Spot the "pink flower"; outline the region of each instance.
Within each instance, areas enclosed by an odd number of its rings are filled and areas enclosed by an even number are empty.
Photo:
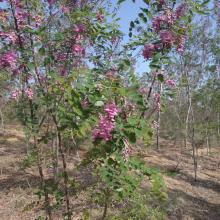
[[[106,114],[104,118],[100,112],[99,115],[99,120],[100,118],[99,124],[95,130],[93,134],[94,136],[93,140],[96,141],[97,138],[101,138],[106,140],[108,141],[111,136],[112,138],[112,134],[109,133],[114,130],[114,126],[116,123],[114,118],[119,115],[117,113],[121,111],[117,108],[117,107],[114,102],[110,101],[108,105],[104,105],[105,110],[104,110]]]
[[[166,79],[164,82],[164,84],[167,84],[172,86],[176,86],[176,83],[169,79]]]
[[[162,102],[160,98],[162,97],[157,93],[155,92],[154,94],[156,103],[156,107],[154,107],[158,109],[158,111],[162,112],[162,107],[161,109]]]
[[[143,50],[143,54],[144,58],[148,60],[154,56],[154,55],[156,55],[151,52],[155,50],[155,49],[154,45],[150,44],[143,47],[146,49]]]
[[[89,104],[89,100],[87,95],[86,98],[82,103],[81,101],[81,105],[84,106],[85,106]]]
[[[103,22],[104,16],[102,15],[98,12],[97,16],[96,14],[97,19],[101,22]]]
[[[34,99],[33,98],[33,93],[31,89],[32,88],[28,88],[25,92],[29,99],[30,100]]]
[[[14,67],[16,62],[18,61],[16,54],[16,51],[12,50],[8,52],[7,52],[4,54],[0,56],[0,64],[3,69],[7,67],[7,66]]]
[[[12,98],[16,100],[19,98],[19,94],[23,94],[22,93],[19,89],[18,87],[17,89],[16,89],[12,92],[13,94],[12,93]]]

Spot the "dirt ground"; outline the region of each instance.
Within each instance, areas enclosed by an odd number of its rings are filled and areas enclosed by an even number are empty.
[[[198,149],[198,182],[194,182],[194,170],[192,153],[190,143],[187,149],[174,146],[172,142],[161,138],[161,150],[157,151],[154,146],[147,148],[139,147],[139,153],[142,159],[151,167],[159,167],[164,171],[175,172],[182,175],[173,178],[163,175],[168,189],[168,193],[177,205],[168,206],[168,220],[220,220],[220,168],[218,165],[220,161],[220,151],[219,147],[212,147],[211,152],[208,157],[205,146]],[[46,212],[37,207],[27,212],[22,212],[27,205],[36,200],[36,187],[40,181],[38,171],[33,168],[29,168],[24,171],[20,169],[20,165],[24,158],[27,151],[27,147],[24,133],[22,132],[22,128],[12,126],[7,128],[5,133],[0,133],[0,220],[29,220],[36,219],[40,216],[44,216]],[[73,155],[67,157],[68,171],[73,174],[78,182],[82,181],[81,190],[93,185],[93,177],[89,169],[83,168],[78,173],[73,165],[81,163],[79,159]],[[80,194],[78,199],[71,198],[71,207],[75,208],[74,213],[73,220],[82,219],[82,212],[83,208],[89,208],[84,195]],[[45,179],[50,179],[53,173],[48,169],[44,169]],[[140,187],[145,190],[150,186],[149,182],[145,180]],[[61,209],[60,213],[56,213],[53,219],[56,220],[62,219],[61,214],[64,210]],[[80,150],[79,152],[81,160],[88,152]],[[91,219],[97,219],[97,212],[94,208]],[[32,143],[30,141],[29,149]]]

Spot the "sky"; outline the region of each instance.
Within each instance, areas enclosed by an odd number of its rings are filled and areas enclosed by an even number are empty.
[[[144,12],[139,7],[146,8],[147,4],[142,1],[144,0],[136,0],[135,4],[134,2],[133,4],[132,0],[126,0],[125,2],[121,3],[121,7],[118,11],[116,17],[115,15],[114,19],[119,18],[121,18],[121,20],[117,21],[117,25],[118,23],[121,27],[120,31],[121,30],[124,34],[126,34],[123,39],[122,44],[128,43],[130,38],[129,37],[128,35],[130,26],[130,21],[134,21],[137,17],[138,19],[138,13]],[[143,64],[144,59],[142,58],[138,58],[138,62],[136,66],[136,72],[141,72],[139,73],[145,72],[149,72],[150,70],[149,66],[149,62],[144,62]],[[115,7],[119,6],[117,4],[118,0],[112,0],[112,7],[110,13],[113,11],[114,7]],[[132,54],[135,55],[138,51],[137,51]],[[143,26],[143,22],[141,25]],[[109,22],[111,20],[110,18]]]

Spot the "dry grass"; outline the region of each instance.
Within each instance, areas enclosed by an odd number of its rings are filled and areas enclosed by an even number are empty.
[[[158,167],[165,171],[175,171],[182,176],[172,178],[164,176],[169,193],[181,192],[182,196],[178,198],[179,204],[177,208],[172,209],[168,206],[168,220],[220,220],[220,174],[218,165],[220,154],[213,154],[212,157],[207,156],[205,147],[201,147],[198,151],[198,164],[200,167],[198,173],[198,178],[199,182],[194,182],[194,176],[192,152],[190,149],[176,148],[168,141],[162,139],[162,150],[159,152],[151,148],[144,149],[140,146],[140,150],[142,158],[149,166]],[[27,151],[26,146],[25,136],[21,128],[9,127],[4,134],[0,132],[0,212],[0,219],[5,220],[13,220],[17,219],[26,220],[35,219],[39,216],[46,216],[45,211],[41,210],[40,206],[33,209],[27,212],[21,212],[25,207],[32,202],[37,200],[37,196],[35,195],[36,189],[40,182],[38,171],[33,168],[29,168],[23,171],[19,167]],[[79,159],[72,155],[72,151],[67,158],[68,170],[72,176],[76,178],[77,182],[83,182],[80,187],[81,191],[78,199],[71,197],[71,208],[75,208],[73,219],[75,220],[83,218],[83,207],[92,210],[91,219],[99,219],[100,214],[97,210],[97,207],[93,207],[86,202],[84,191],[88,186],[92,186],[94,181],[93,177],[89,169],[83,167],[78,173],[75,168],[75,164],[81,163]],[[62,214],[65,211],[64,207],[58,212],[52,216],[57,220],[62,219]],[[47,180],[53,178],[50,169],[44,169],[44,173]],[[146,179],[142,184],[142,189],[146,191],[150,184]],[[84,158],[87,154],[87,151],[79,150],[80,158]],[[220,152],[217,147],[211,149],[214,152]],[[33,144],[30,140],[29,147]]]

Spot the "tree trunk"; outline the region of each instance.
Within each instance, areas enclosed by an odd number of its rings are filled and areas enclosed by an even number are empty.
[[[4,128],[4,124],[3,115],[1,109],[0,107],[0,111],[1,121],[3,133],[5,131]]]
[[[58,173],[58,143],[59,145],[58,140],[59,142],[58,137],[56,133],[54,138],[54,136],[52,136],[52,151],[56,153],[56,159],[54,161],[53,174],[54,172],[54,181],[53,179],[54,184],[57,184],[58,182],[58,177],[57,179]],[[57,142],[56,140],[57,138]]]
[[[207,156],[209,152],[209,147],[208,134],[207,127],[206,130],[206,138],[207,152]]]
[[[157,130],[157,150],[160,150],[160,145],[159,141],[160,141],[159,137],[160,125],[161,113],[162,112],[158,111],[158,115]],[[162,95],[162,84],[160,84],[160,95]]]
[[[193,128],[192,144],[193,152],[194,164],[195,178],[196,183],[197,181],[197,166],[196,151],[195,138],[194,139],[195,133],[194,126]]]

